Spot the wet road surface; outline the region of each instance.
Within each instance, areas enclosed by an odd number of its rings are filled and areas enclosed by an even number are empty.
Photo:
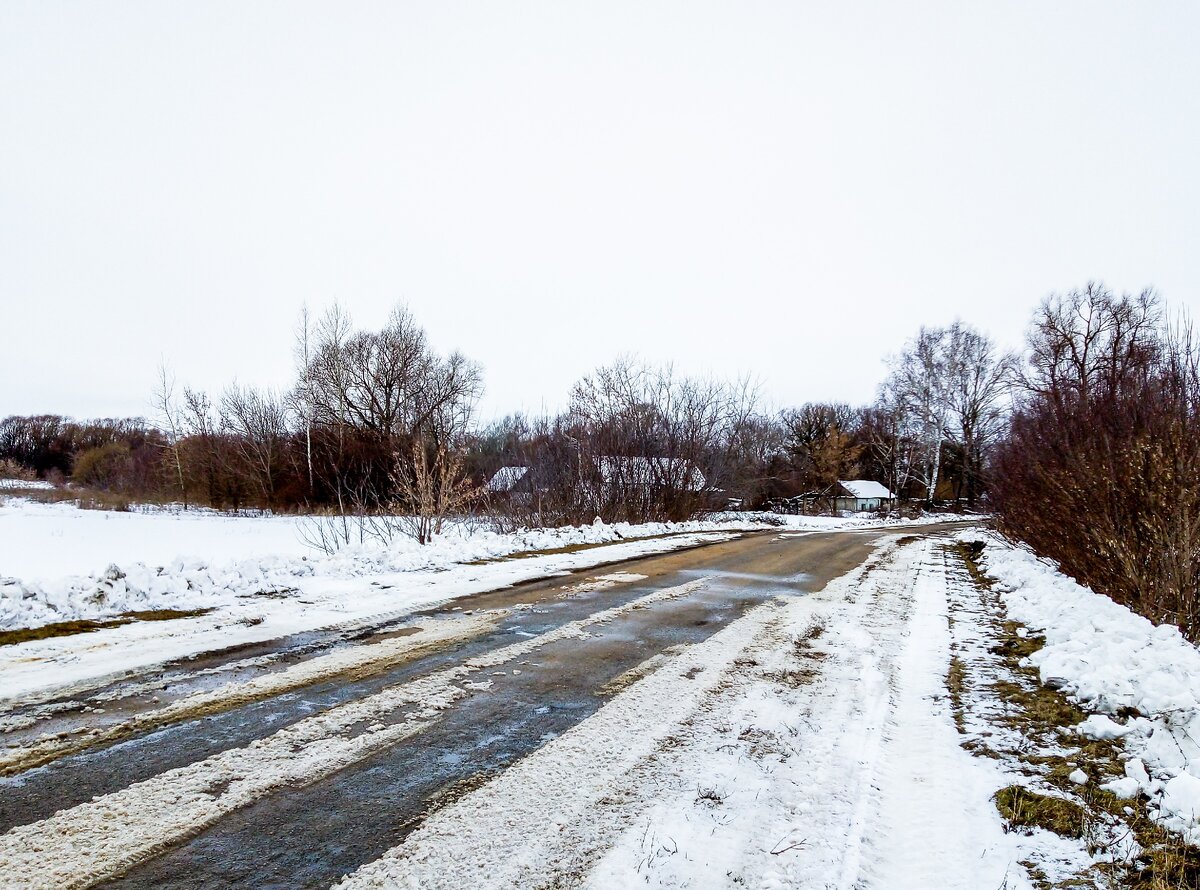
[[[430,810],[582,721],[602,706],[616,682],[652,657],[703,640],[768,598],[811,593],[860,564],[881,536],[939,530],[928,527],[899,533],[897,529],[816,534],[761,533],[684,552],[656,556],[459,600],[450,608],[416,615],[416,623],[466,611],[498,610],[496,620],[477,636],[363,677],[330,679],[197,719],[180,722],[112,746],[67,757],[0,782],[0,831],[42,819],[57,811],[269,735],[306,717],[636,600],[699,578],[706,582],[692,593],[625,610],[606,623],[589,626],[587,635],[550,642],[530,654],[487,673],[488,686],[468,694],[418,735],[308,785],[275,790],[103,885],[126,887],[324,887],[400,842]],[[387,627],[357,637],[282,641],[273,652],[272,669],[340,647],[368,645],[395,630]],[[144,707],[145,691],[131,684],[132,695],[109,701],[106,715]],[[168,696],[174,683],[181,693],[195,688],[185,667],[162,672]],[[588,579],[618,572],[643,579],[573,591]]]

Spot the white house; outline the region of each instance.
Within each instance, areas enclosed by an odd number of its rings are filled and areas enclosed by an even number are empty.
[[[880,483],[868,480],[839,480],[832,493],[835,511],[862,512],[872,512],[891,507],[895,501],[895,495]]]
[[[522,466],[503,466],[491,477],[486,486],[486,490],[492,493],[512,493],[528,475],[529,468]]]
[[[669,487],[683,491],[699,492],[704,490],[707,481],[703,473],[691,462],[680,458],[600,456],[597,463],[601,484],[605,491],[629,491],[634,489],[648,491],[658,488]]]

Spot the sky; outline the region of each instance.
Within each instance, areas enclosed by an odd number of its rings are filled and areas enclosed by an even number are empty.
[[[579,376],[628,352],[687,373],[758,377],[767,404],[870,400],[892,354],[919,328],[963,319],[1015,348],[1040,298],[1099,278],[1118,291],[1155,286],[1172,306],[1200,315],[1200,4],[1103,2],[563,2],[0,2],[0,414],[56,412],[82,417],[147,414],[160,361],[183,383],[215,392],[231,382],[284,388],[292,377],[293,332],[300,310],[341,302],[364,328],[381,325],[394,303],[406,302],[439,350],[458,349],[483,364],[487,389],[480,416],[561,408]]]

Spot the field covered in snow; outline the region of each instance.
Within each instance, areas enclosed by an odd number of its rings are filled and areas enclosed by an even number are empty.
[[[505,557],[515,553],[619,542],[665,535],[764,529],[760,515],[733,515],[703,522],[594,525],[499,534],[478,525],[452,524],[427,547],[400,536],[385,545],[370,541],[327,554],[314,547],[314,518],[298,516],[231,516],[204,510],[153,510],[130,512],[82,510],[69,503],[41,504],[22,498],[0,498],[0,631],[77,619],[101,619],[126,612],[159,609],[189,610],[219,607],[245,595],[289,596],[299,591],[312,593],[324,584],[408,572],[444,570],[455,565]],[[776,517],[790,529],[814,530],[868,527],[882,524],[872,518]]]

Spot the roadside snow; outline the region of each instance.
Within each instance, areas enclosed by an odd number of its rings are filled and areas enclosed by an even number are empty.
[[[254,576],[229,575],[220,594],[201,601],[219,607],[207,615],[167,621],[137,622],[92,633],[70,635],[0,647],[0,707],[33,702],[95,686],[162,663],[247,643],[278,639],[299,633],[327,629],[349,630],[390,621],[435,604],[544,577],[564,574],[602,564],[733,538],[732,532],[707,532],[627,541],[579,551],[480,564],[444,564],[424,569],[400,570],[371,576],[320,574],[290,578],[293,588],[255,587]],[[554,536],[544,532],[529,536],[534,540],[551,541]]]
[[[535,579],[732,538],[742,532],[775,528],[786,534],[878,526],[895,522],[863,517],[772,517],[770,526],[757,514],[725,514],[713,520],[681,523],[603,524],[502,534],[457,523],[426,547],[401,537],[387,545],[349,546],[331,555],[306,551],[297,517],[226,516],[209,511],[109,513],[0,497],[0,631],[81,619],[104,619],[144,610],[211,610],[205,615],[164,621],[131,623],[90,634],[56,637],[0,647],[0,706],[18,701],[29,702],[95,685],[174,659],[310,631],[361,627],[396,618],[448,600]],[[71,568],[85,564],[106,565],[105,570],[72,575]],[[27,578],[12,577],[12,564],[28,568]],[[950,516],[931,516],[925,522],[946,521]],[[511,560],[504,557],[532,552],[536,555]],[[595,545],[590,549],[561,552],[581,545]]]
[[[1127,779],[1110,783],[1109,789],[1126,798],[1139,791],[1149,796],[1165,827],[1181,833],[1191,843],[1200,845],[1200,652],[1172,625],[1155,626],[1147,619],[1075,582],[1050,563],[994,534],[961,533],[962,539],[986,539],[984,558],[989,575],[994,577],[1010,616],[1045,637],[1046,643],[1028,661],[1039,670],[1043,683],[1060,688],[1092,715],[1075,729],[1078,733],[1097,739],[1121,739],[1129,758],[1126,764]]]
[[[344,580],[418,571],[440,571],[457,564],[499,558],[512,553],[616,542],[661,535],[762,527],[745,521],[595,525],[554,529],[535,529],[505,535],[455,524],[426,547],[400,536],[385,546],[371,543],[346,547],[329,556],[305,545],[303,519],[295,517],[234,517],[211,513],[122,513],[82,510],[69,505],[42,505],[23,500],[0,501],[0,630],[85,618],[97,619],[137,610],[210,608],[232,602],[238,595],[291,595],[327,580]],[[85,565],[101,570],[83,574],[73,573]]]
[[[0,490],[9,490],[14,491],[53,490],[54,486],[49,482],[42,480],[27,480],[7,478],[0,478]]]
[[[624,613],[692,593],[708,583],[701,579],[655,592],[415,680],[392,686],[365,698],[330,709],[242,747],[231,749],[60,812],[48,818],[15,828],[0,837],[0,871],[13,886],[34,887],[89,886],[117,874],[171,842],[191,834],[282,786],[308,784],[402,741],[433,723],[451,704],[480,691],[481,683],[467,681],[482,670],[500,666],[553,642],[584,635],[591,626],[604,623]]]
[[[502,533],[456,523],[425,547],[399,536],[386,545],[371,543],[349,546],[329,556],[311,547],[310,517],[232,516],[206,511],[112,512],[80,509],[71,504],[38,504],[22,498],[0,498],[0,631],[79,619],[104,619],[124,612],[160,609],[202,609],[228,604],[240,596],[306,594],[322,581],[372,577],[414,571],[439,571],[458,564],[498,558],[514,553],[686,533],[764,529],[763,514],[727,514],[714,520],[678,523],[604,524]],[[899,520],[785,516],[772,519],[782,529],[805,531],[879,527]],[[954,517],[932,516],[922,521],[941,521]]]
[[[944,695],[949,643],[944,570],[930,558],[931,544],[924,542],[900,548],[885,543],[864,566],[811,596],[783,597],[759,607],[702,643],[647,666],[649,673],[592,716],[477,790],[433,814],[404,842],[344,880],[339,888],[578,886],[690,888],[881,887],[904,889],[1030,887],[1018,862],[1032,839],[1006,833],[989,796],[1005,782],[996,765],[963,752]]]

